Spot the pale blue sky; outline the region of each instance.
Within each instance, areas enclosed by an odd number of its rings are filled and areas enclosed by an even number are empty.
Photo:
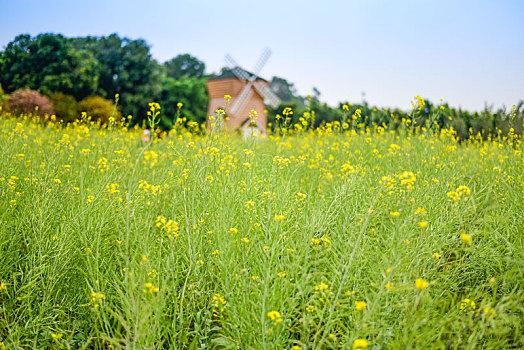
[[[333,105],[340,101],[360,102],[363,90],[370,104],[409,108],[411,99],[418,94],[437,103],[441,98],[455,106],[475,110],[481,110],[486,102],[508,107],[524,97],[524,0],[481,1],[437,0],[404,1],[380,0],[358,1],[245,1],[151,0],[147,1],[93,0],[89,1],[41,0],[0,0],[0,47],[4,48],[17,34],[26,33],[33,35],[45,32],[61,33],[67,36],[106,35],[114,32],[134,39],[143,37],[150,45],[153,56],[162,62],[181,53],[190,53],[207,63],[207,72],[218,71],[224,64],[223,56],[229,52],[245,69],[251,69],[264,48],[270,47],[274,53],[261,73],[262,77],[281,76],[294,83],[301,94],[310,94],[314,85],[322,92],[321,99]]]

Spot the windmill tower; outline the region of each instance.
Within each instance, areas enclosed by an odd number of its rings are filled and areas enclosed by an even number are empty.
[[[225,127],[231,131],[240,131],[244,133],[258,134],[265,135],[267,130],[267,123],[264,105],[267,104],[274,108],[278,107],[280,100],[269,88],[269,83],[258,76],[261,70],[271,55],[271,51],[267,48],[262,54],[252,72],[245,70],[238,65],[229,54],[225,56],[226,63],[229,68],[220,75],[209,80],[206,84],[206,86],[210,99],[208,110],[208,115],[215,115],[216,109],[225,109],[226,113]],[[226,109],[224,97],[224,95],[230,95],[231,99]],[[256,112],[257,118],[250,117],[252,109]]]

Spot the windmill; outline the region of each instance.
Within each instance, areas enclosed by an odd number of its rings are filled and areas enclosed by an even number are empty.
[[[276,109],[280,103],[280,99],[270,90],[268,81],[261,78],[259,74],[272,53],[269,49],[265,49],[254,68],[252,73],[240,67],[230,55],[226,55],[225,59],[228,69],[218,76],[210,79],[206,84],[210,99],[208,110],[208,115],[214,115],[217,109],[226,109],[226,115],[225,125],[227,129],[234,131],[240,129],[244,131],[248,128],[252,129],[256,127],[258,133],[265,135],[267,127],[264,105],[268,105]],[[225,104],[224,95],[231,95],[231,100],[226,108]],[[257,115],[255,118],[251,112],[255,111]]]

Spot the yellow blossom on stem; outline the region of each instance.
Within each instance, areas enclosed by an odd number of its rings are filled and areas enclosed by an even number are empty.
[[[465,233],[461,233],[461,240],[466,243],[469,244],[473,243],[472,242],[472,237],[469,235]]]
[[[422,291],[427,288],[428,282],[425,280],[421,278],[417,278],[419,279],[416,279],[415,284],[416,289]]]
[[[368,345],[368,341],[365,339],[356,339],[353,344],[353,349],[363,349],[367,347]]]
[[[355,308],[358,312],[359,311],[363,309],[367,306],[367,303],[364,301],[355,301]]]
[[[282,318],[280,313],[277,311],[271,311],[267,313],[267,316],[273,321],[273,325],[276,326],[277,324],[282,322]]]

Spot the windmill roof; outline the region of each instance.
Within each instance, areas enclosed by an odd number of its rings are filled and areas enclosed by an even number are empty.
[[[232,69],[228,69],[221,74],[217,76],[211,78],[208,80],[217,80],[234,78],[238,79],[238,77],[233,73]],[[251,76],[255,75],[254,73],[250,72],[239,67],[235,67],[237,68],[247,73],[247,74]],[[256,80],[259,80],[267,82],[268,81],[264,79],[259,76],[256,76]]]

